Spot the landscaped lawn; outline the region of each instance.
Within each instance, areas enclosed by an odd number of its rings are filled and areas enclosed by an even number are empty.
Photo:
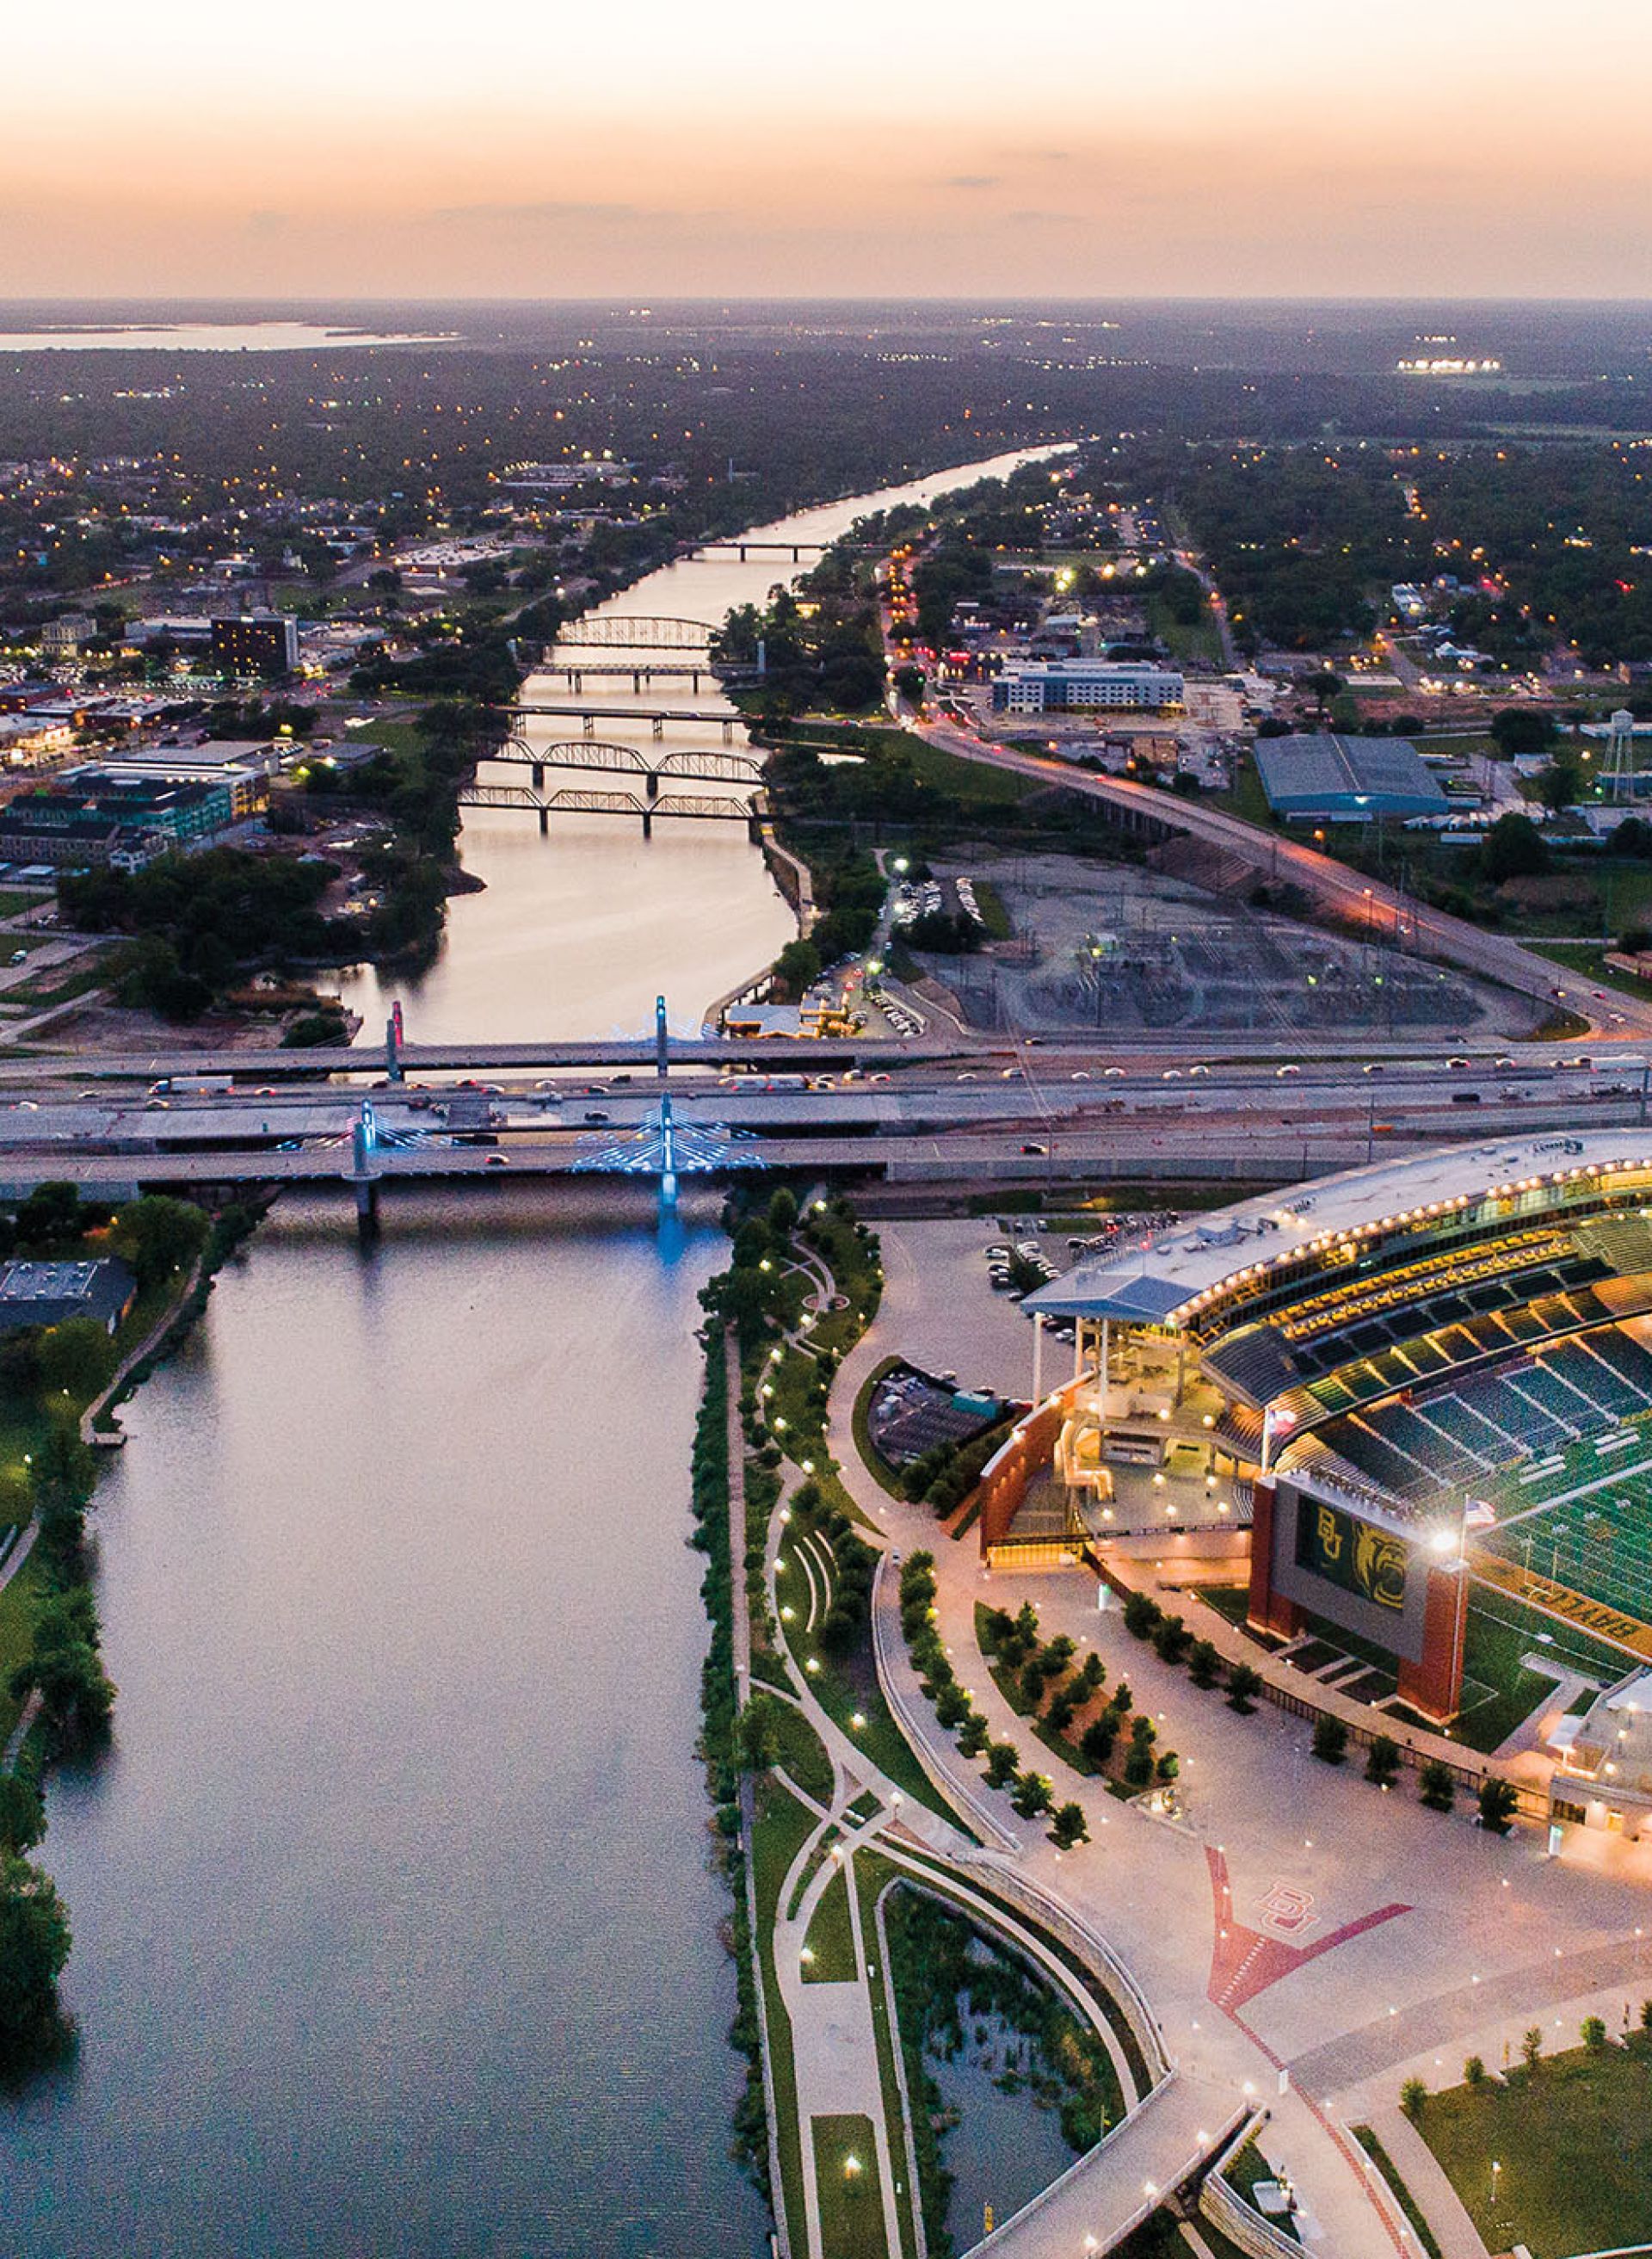
[[[1491,2250],[1501,2252],[1524,2242],[1535,2259],[1568,2259],[1570,2254],[1634,2246],[1652,2240],[1652,2047],[1638,2034],[1628,2046],[1611,2045],[1596,2056],[1578,2048],[1539,2063],[1530,2078],[1517,2071],[1511,2085],[1492,2079],[1478,2092],[1462,2085],[1428,2099],[1419,2127]],[[1492,2201],[1492,2160],[1499,2164],[1495,2206]]]
[[[804,1981],[822,1983],[853,1982],[858,1973],[847,1884],[842,1868],[836,1869],[825,1887],[810,1919],[804,1945],[813,1957],[803,1968]]]
[[[815,2118],[811,2122],[822,2243],[822,2259],[889,2259],[872,2125],[864,2114]]]

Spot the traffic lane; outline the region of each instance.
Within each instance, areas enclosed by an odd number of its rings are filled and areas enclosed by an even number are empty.
[[[1594,1023],[1596,999],[1557,966],[1521,946],[1435,911],[1282,834],[1263,830],[1240,819],[1189,801],[1168,809],[1163,794],[1125,780],[1075,770],[1070,763],[994,746],[943,724],[929,724],[921,732],[929,742],[962,757],[1007,768],[1130,809],[1254,857],[1264,849],[1271,870],[1283,862],[1310,893],[1369,923],[1372,932],[1429,942],[1447,960],[1538,1001],[1563,999]],[[1623,994],[1620,1023],[1652,1034],[1652,1007]]]

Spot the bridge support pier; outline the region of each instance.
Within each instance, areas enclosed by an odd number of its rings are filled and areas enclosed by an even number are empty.
[[[547,807],[541,805],[538,811],[539,833],[543,837],[548,836],[549,824],[548,820],[549,811]]]
[[[356,1214],[359,1233],[364,1239],[376,1235],[380,1223],[379,1179],[372,1178],[357,1178],[354,1184]]]
[[[701,675],[700,671],[696,669],[692,673],[691,679],[693,694],[697,697],[700,692],[701,683]]]
[[[582,733],[586,738],[595,738],[595,716],[587,712],[582,717]]]
[[[642,815],[643,835],[645,841],[652,838],[652,809],[645,804]]]
[[[665,732],[664,719],[656,716],[652,721],[652,735],[655,742],[663,742]]]
[[[640,696],[644,678],[644,670],[633,671],[632,678],[634,696]]]
[[[722,741],[725,746],[731,746],[733,742],[734,722],[730,719],[724,719],[722,723]]]
[[[535,762],[530,765],[531,785],[535,790],[543,790],[545,780],[545,767],[543,763]]]
[[[651,770],[644,774],[645,797],[651,802],[658,798],[659,787],[659,772]]]
[[[669,1059],[669,1039],[666,998],[661,994],[656,1001],[656,1024],[655,1034],[657,1077],[663,1081],[667,1078]]]
[[[747,561],[748,552],[745,545],[741,545],[738,549],[738,560],[744,566]]]

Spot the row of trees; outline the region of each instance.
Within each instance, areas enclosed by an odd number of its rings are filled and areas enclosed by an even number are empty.
[[[959,1683],[936,1628],[934,1556],[922,1550],[908,1556],[902,1566],[900,1588],[901,1622],[909,1653],[941,1726],[956,1733],[960,1751],[968,1758],[982,1758],[987,1785],[1009,1793],[1015,1809],[1024,1819],[1050,1815],[1050,1838],[1059,1849],[1070,1849],[1088,1840],[1088,1827],[1081,1806],[1072,1799],[1057,1806],[1050,1777],[1022,1765],[1014,1742],[991,1741],[989,1725]]]

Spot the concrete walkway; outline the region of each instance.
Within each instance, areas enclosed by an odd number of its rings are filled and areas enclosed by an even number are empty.
[[[1058,1594],[1062,1614],[1047,1623],[1097,1645],[1099,1631],[1122,1637],[1116,1618],[1097,1618],[1093,1582],[1074,1575],[988,1584],[972,1542],[948,1543],[928,1510],[891,1499],[861,1464],[852,1440],[852,1410],[859,1386],[884,1357],[899,1351],[901,1312],[921,1292],[921,1282],[891,1250],[879,1316],[845,1359],[831,1391],[828,1441],[856,1504],[904,1553],[922,1545],[936,1554],[940,1636],[993,1739],[1013,1742],[1026,1764],[1053,1776],[1057,1801],[1078,1801],[1090,1827],[1091,1844],[1063,1856],[1047,1842],[1043,1823],[1022,1821],[936,1723],[898,1634],[884,1643],[889,1693],[939,1775],[989,1805],[1029,1876],[1109,1942],[1157,2012],[1181,2076],[1086,2166],[1082,2198],[1065,2184],[1016,2233],[1026,2253],[1083,2249],[1086,2234],[1119,2234],[1139,2210],[1145,2184],[1167,2190],[1193,2167],[1200,2128],[1214,2140],[1243,2107],[1278,2098],[1280,2057],[1206,1997],[1215,1914],[1202,1842],[1192,1830],[1158,1823],[1045,1749],[997,1691],[976,1644],[973,1612],[979,1600],[1018,1597],[1023,1582],[1045,1613]],[[1389,2259],[1399,2247],[1396,2207],[1368,2189],[1346,2141],[1307,2104],[1285,2096],[1288,2165],[1317,2234],[1308,2246],[1332,2259]],[[898,1607],[886,1580],[883,1607]]]
[[[1490,2259],[1486,2247],[1446,2175],[1421,2134],[1396,2106],[1373,2110],[1369,2124],[1423,2215],[1440,2246],[1442,2259]]]

